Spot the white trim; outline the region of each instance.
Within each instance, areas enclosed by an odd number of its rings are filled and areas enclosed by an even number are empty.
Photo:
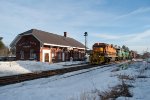
[[[86,48],[75,47],[62,45],[52,44],[48,43],[44,43],[44,45],[55,46],[62,47],[75,48],[81,49],[85,49]]]
[[[49,61],[50,63],[52,59],[51,58],[51,50],[42,50],[42,62],[45,62],[45,53],[48,53],[49,55]]]

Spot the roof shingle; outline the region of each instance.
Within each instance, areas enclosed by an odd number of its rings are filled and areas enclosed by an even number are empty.
[[[21,33],[20,35],[22,35],[30,33],[34,35],[38,40],[44,44],[44,43],[51,44],[59,45],[68,46],[81,48],[85,48],[85,46],[83,44],[76,40],[72,38],[68,37],[66,37],[52,33],[46,32],[39,30],[35,29],[31,29],[31,30]]]

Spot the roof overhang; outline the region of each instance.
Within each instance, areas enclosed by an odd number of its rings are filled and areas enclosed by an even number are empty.
[[[86,48],[76,47],[68,46],[62,45],[52,44],[48,43],[44,43],[44,45],[53,46],[62,47],[71,48],[75,49],[73,48],[83,49],[84,50]]]

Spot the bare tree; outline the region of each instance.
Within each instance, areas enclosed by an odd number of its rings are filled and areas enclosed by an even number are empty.
[[[9,54],[9,48],[7,46],[6,47],[2,41],[2,37],[0,37],[0,56],[8,56]]]
[[[122,47],[125,51],[129,51],[129,48],[127,46],[123,45]]]
[[[146,52],[148,51],[144,52],[142,58],[146,59],[149,58],[150,58],[150,52]]]
[[[0,37],[0,50],[5,47],[3,42],[2,41],[2,37]]]

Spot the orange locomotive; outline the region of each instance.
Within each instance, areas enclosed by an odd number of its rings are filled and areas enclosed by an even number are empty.
[[[116,48],[112,47],[114,46],[109,44],[103,43],[95,43],[93,46],[92,54],[90,56],[90,63],[93,64],[99,64],[106,63],[111,61],[115,61],[117,52],[116,53]]]

